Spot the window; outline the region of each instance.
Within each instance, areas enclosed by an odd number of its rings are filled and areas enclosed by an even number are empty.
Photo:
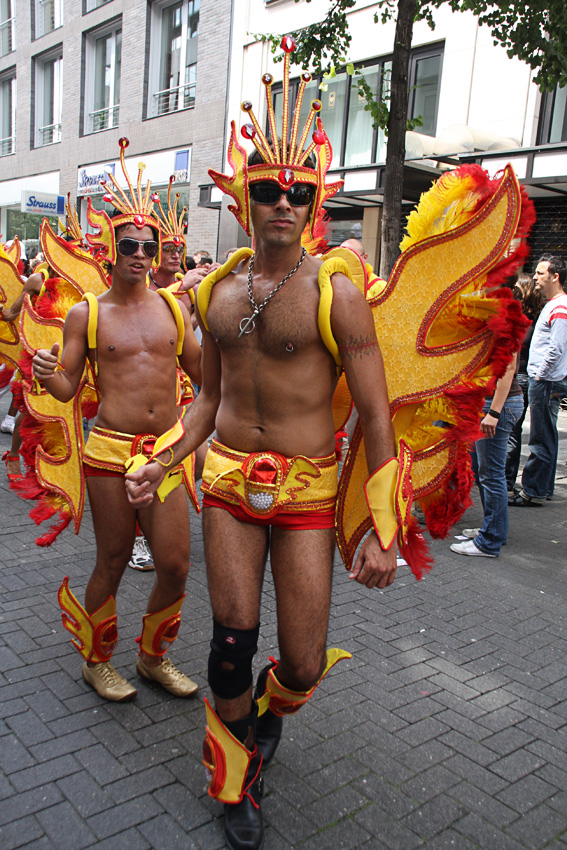
[[[57,53],[51,53],[35,59],[35,135],[34,146],[38,147],[61,142],[61,130],[63,67],[62,49],[60,45]]]
[[[87,134],[117,127],[119,119],[121,57],[121,41],[122,37],[121,24],[115,22],[112,26],[88,35],[86,42],[85,105],[84,133]]]
[[[111,1],[112,0],[86,0],[86,5],[85,10],[87,13]]]
[[[341,71],[334,78],[325,80],[326,88],[319,90],[320,79],[315,77],[306,87],[301,111],[300,126],[301,133],[313,99],[319,98],[322,104],[320,115],[333,150],[332,169],[360,166],[385,161],[387,138],[383,130],[373,130],[371,113],[365,109],[366,101],[359,93],[356,79]],[[417,131],[430,135],[435,135],[443,46],[438,45],[427,50],[417,50],[412,54],[409,74],[410,86],[408,109],[408,118],[422,117],[423,125]],[[392,59],[379,59],[361,69],[371,90],[375,95],[379,90],[383,99],[389,101]],[[274,88],[274,102],[278,130],[281,126],[282,92],[281,84]],[[290,102],[293,106],[297,91],[297,81],[290,81]]]
[[[441,73],[441,53],[437,50],[425,53],[414,54],[411,59],[409,74],[411,88],[408,115],[410,119],[421,117],[423,124],[416,128],[417,132],[432,136],[435,135],[440,77]]]
[[[34,4],[35,22],[35,38],[38,38],[48,33],[62,25],[63,5],[62,0],[35,0]]]
[[[4,56],[11,52],[15,49],[14,25],[13,6],[13,0],[0,0],[0,56]]]
[[[553,92],[546,92],[543,96],[540,114],[540,123],[538,135],[538,144],[554,143],[567,141],[567,86],[560,88],[558,85]]]
[[[15,70],[0,78],[0,156],[6,156],[15,153],[15,121],[16,99],[16,81]]]
[[[150,77],[149,98],[147,113],[150,118],[193,107],[195,102],[199,15],[199,0],[180,0],[174,3],[154,3],[152,9],[152,37],[149,73]]]

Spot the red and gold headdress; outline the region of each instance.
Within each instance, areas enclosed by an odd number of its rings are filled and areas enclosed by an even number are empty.
[[[314,238],[314,227],[320,215],[323,204],[342,187],[342,181],[330,184],[324,182],[332,160],[332,149],[319,115],[322,105],[318,99],[313,101],[302,132],[299,137],[299,123],[305,87],[312,79],[310,72],[302,72],[294,110],[290,123],[289,82],[290,54],[296,46],[291,36],[285,36],[280,44],[284,52],[282,138],[278,138],[272,91],[273,76],[267,72],[262,78],[266,91],[268,119],[272,140],[270,144],[252,110],[252,104],[246,100],[242,105],[242,110],[248,114],[251,122],[244,125],[241,130],[243,136],[252,141],[263,160],[261,164],[248,166],[246,150],[239,144],[234,120],[231,125],[231,134],[228,147],[228,157],[233,173],[231,177],[212,170],[208,172],[219,188],[233,198],[236,204],[229,207],[247,234],[251,236],[249,184],[262,181],[274,181],[285,192],[293,183],[302,183],[314,186],[316,191],[310,214],[309,227],[310,237]],[[310,154],[315,154],[316,168],[309,168],[304,163]],[[311,143],[304,149],[313,121],[316,121]]]
[[[142,176],[146,165],[142,162],[138,164],[137,186],[135,190],[125,165],[125,151],[130,141],[124,137],[119,140],[120,150],[120,164],[128,187],[130,198],[124,191],[113,173],[108,173],[110,184],[107,180],[101,181],[106,191],[103,200],[113,205],[121,214],[110,219],[106,212],[94,209],[90,198],[88,199],[87,218],[90,225],[97,228],[97,234],[86,234],[87,241],[99,254],[99,258],[114,264],[116,257],[116,248],[114,234],[118,228],[127,224],[134,224],[139,230],[148,225],[161,234],[160,221],[153,212],[154,203],[160,199],[156,193],[151,194],[151,183],[149,179],[142,192]]]
[[[187,207],[183,207],[178,214],[177,207],[181,193],[176,193],[174,203],[171,202],[171,195],[172,185],[175,181],[175,176],[171,175],[168,188],[167,197],[167,213],[165,212],[158,194],[156,202],[160,213],[161,239],[162,243],[172,243],[183,248],[182,261],[184,260],[186,251],[185,237],[184,233],[187,222],[185,217],[187,212]]]

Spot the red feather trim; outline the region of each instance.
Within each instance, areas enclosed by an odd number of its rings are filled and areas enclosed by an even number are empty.
[[[14,374],[15,370],[6,364],[5,363],[5,368],[0,371],[0,389],[2,389],[8,385]]]
[[[343,442],[344,438],[348,437],[348,432],[344,429],[340,429],[335,432],[335,453],[337,462],[341,462],[343,459]]]
[[[423,573],[432,569],[434,562],[427,543],[421,532],[421,526],[414,516],[410,515],[409,525],[406,538],[399,546],[400,552],[410,567],[417,580],[419,580],[423,577]]]

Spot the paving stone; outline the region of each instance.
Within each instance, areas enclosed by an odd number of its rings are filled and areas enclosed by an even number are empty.
[[[492,824],[502,829],[518,819],[518,811],[497,801],[493,796],[487,794],[468,782],[463,782],[449,790],[451,797],[459,802],[469,811],[474,812]]]
[[[502,791],[497,795],[500,800],[513,808],[518,812],[522,814],[526,812],[552,796],[554,792],[554,786],[546,782],[537,775],[528,775]]]
[[[445,796],[441,796],[420,806],[403,819],[404,825],[423,839],[427,840],[449,827],[466,813],[466,808]]]
[[[131,827],[140,825],[154,818],[164,811],[161,807],[150,795],[145,795],[117,805],[110,810],[91,816],[87,821],[89,827],[99,839],[107,838]]]
[[[95,841],[95,837],[84,821],[68,802],[62,802],[44,811],[39,812],[36,816],[52,843],[60,850],[81,850],[92,845]]]
[[[22,793],[13,796],[6,804],[0,807],[0,838],[2,831],[2,825],[18,820],[52,806],[62,801],[63,797],[55,785],[51,784]]]
[[[484,850],[522,850],[523,845],[482,819],[477,814],[469,814],[463,818],[456,824],[455,829],[464,835]]]
[[[115,802],[113,798],[95,782],[85,770],[80,773],[59,779],[57,785],[66,798],[84,819],[114,806]]]
[[[546,845],[549,840],[556,837],[567,830],[567,814],[565,810],[561,813],[555,811],[545,804],[537,807],[522,816],[521,820],[511,825],[508,829],[508,833],[513,836],[530,850],[538,850]]]
[[[3,850],[16,850],[16,848],[24,847],[34,840],[39,838],[44,834],[43,829],[34,816],[29,816],[4,825],[1,832]]]

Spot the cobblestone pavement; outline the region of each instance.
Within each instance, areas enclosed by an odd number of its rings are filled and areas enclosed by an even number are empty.
[[[541,509],[512,509],[509,542],[499,560],[453,556],[448,541],[434,543],[434,573],[418,584],[404,566],[387,592],[369,591],[348,581],[341,565],[336,566],[329,643],[349,649],[354,657],[334,668],[301,714],[286,721],[284,740],[266,774],[265,817],[267,824],[266,850],[364,848],[375,850],[450,850],[530,850],[567,848],[567,513],[567,413],[561,413],[562,439],[556,498]],[[204,711],[201,699],[181,701],[140,680],[137,701],[122,705],[102,702],[80,678],[81,662],[62,627],[55,593],[65,575],[80,599],[96,554],[89,513],[77,538],[68,529],[51,549],[39,549],[33,541],[38,532],[26,517],[28,506],[8,491],[5,473],[0,469],[0,594],[0,847],[73,850],[84,848],[215,850],[223,846],[220,806],[207,797],[201,757]],[[171,655],[207,692],[206,671],[211,618],[206,588],[200,520],[194,519],[192,536],[193,560],[181,633]],[[120,644],[114,658],[119,671],[135,682],[135,643],[153,576],[127,570],[118,600]],[[274,592],[270,577],[266,581],[258,668],[276,647]],[[480,510],[470,509],[462,526],[478,525]],[[1,434],[0,451],[9,447],[9,436]],[[5,396],[0,402],[2,418],[8,404]]]

